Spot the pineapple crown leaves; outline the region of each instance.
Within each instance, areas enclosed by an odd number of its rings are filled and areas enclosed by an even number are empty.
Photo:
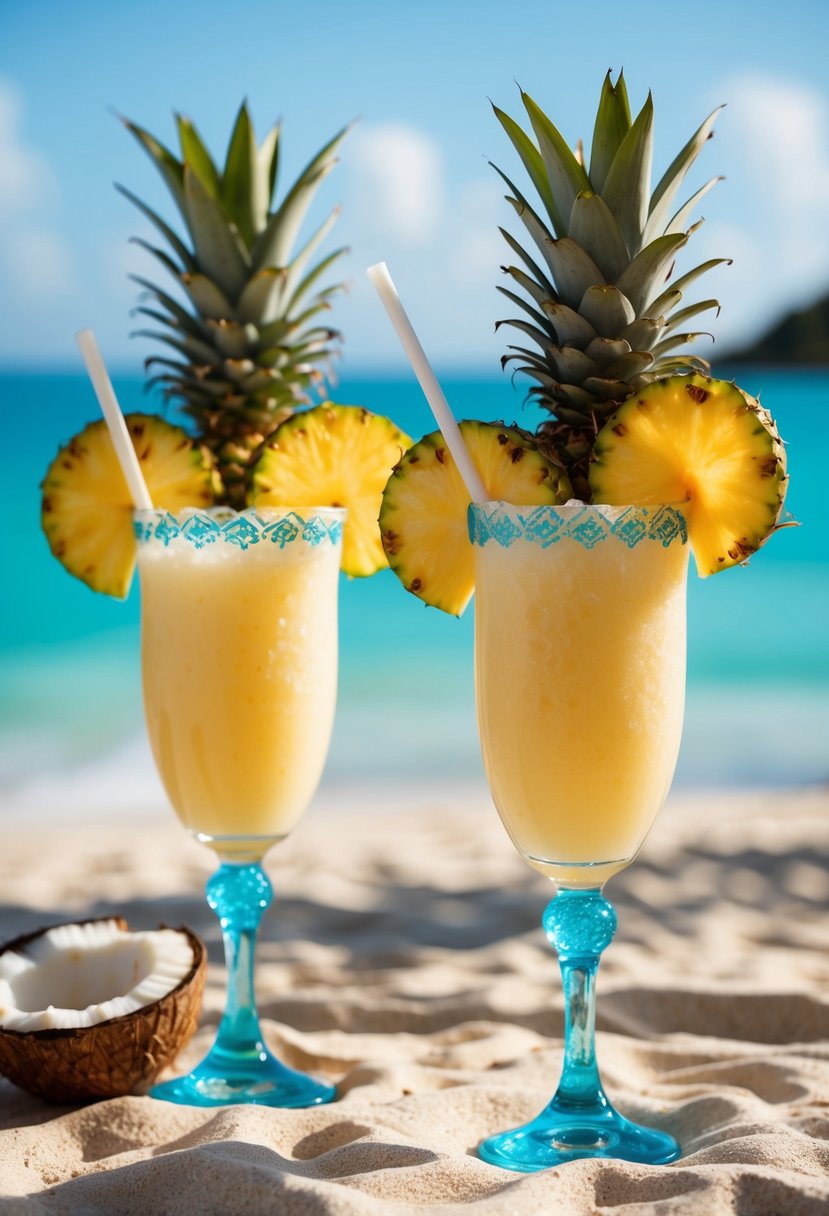
[[[707,118],[678,153],[651,193],[653,146],[653,104],[650,94],[634,119],[623,74],[614,82],[609,71],[602,85],[587,169],[580,146],[574,153],[558,130],[526,91],[519,93],[530,124],[527,130],[497,106],[492,108],[524,167],[543,207],[539,214],[504,171],[493,165],[509,189],[508,200],[531,238],[534,257],[503,228],[502,235],[522,264],[501,266],[513,283],[497,289],[526,315],[501,321],[530,337],[539,349],[513,346],[501,365],[513,362],[536,382],[529,392],[561,419],[577,410],[573,424],[591,427],[636,386],[680,368],[708,369],[703,359],[673,353],[697,335],[677,331],[678,325],[705,310],[718,307],[717,301],[706,301],[683,308],[680,321],[670,315],[693,280],[729,259],[711,259],[668,286],[676,256],[702,221],[689,226],[694,208],[720,178],[713,178],[677,207],[677,195],[684,179],[712,132],[719,108]]]
[[[146,278],[132,276],[145,291],[136,312],[167,328],[136,332],[163,342],[182,360],[149,359],[146,365],[161,364],[166,370],[150,383],[163,382],[169,395],[181,397],[198,422],[202,406],[235,408],[246,393],[265,410],[310,400],[306,391],[326,378],[314,365],[329,362],[338,331],[312,321],[331,309],[331,297],[343,289],[341,282],[320,288],[319,279],[347,250],[339,247],[315,265],[311,261],[337,219],[340,209],[336,207],[298,251],[294,248],[319,186],[337,164],[336,150],[349,128],[341,129],[309,162],[277,205],[275,201],[281,145],[281,126],[276,123],[258,145],[246,100],[236,115],[223,167],[215,162],[192,120],[179,114],[175,116],[181,159],[143,128],[126,118],[120,119],[155,164],[182,218],[189,244],[159,215],[124,186],[115,186],[152,223],[166,244],[161,249],[140,238],[132,238],[161,264],[183,294],[184,304]]]

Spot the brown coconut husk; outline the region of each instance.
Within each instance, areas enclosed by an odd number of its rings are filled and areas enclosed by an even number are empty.
[[[0,1027],[0,1072],[22,1089],[53,1103],[74,1104],[146,1091],[192,1037],[199,1023],[206,972],[206,950],[200,939],[184,925],[174,931],[185,934],[193,954],[193,964],[185,977],[165,996],[136,1011],[86,1027],[21,1031]],[[56,926],[51,925],[19,937],[1,947],[0,953],[24,951],[27,945]],[[123,917],[105,917],[73,922],[83,924],[98,920],[114,920],[120,929],[130,931]]]

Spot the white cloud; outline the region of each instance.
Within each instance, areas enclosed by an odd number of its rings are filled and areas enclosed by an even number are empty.
[[[731,120],[738,141],[750,166],[758,176],[757,184],[767,202],[795,217],[826,215],[826,195],[829,191],[829,114],[825,95],[796,83],[747,75],[738,78],[731,90]]]
[[[67,245],[61,236],[49,227],[26,223],[15,228],[13,240],[5,242],[4,258],[6,269],[14,285],[18,299],[26,303],[37,303],[42,300],[69,293],[72,288],[72,274],[71,259]]]
[[[356,175],[356,204],[366,222],[380,231],[412,244],[422,244],[429,240],[438,227],[443,207],[443,173],[440,147],[430,136],[412,126],[388,123],[363,129],[355,139],[351,151],[352,173]]]
[[[6,283],[6,295],[22,303],[42,306],[57,297],[67,295],[73,288],[72,259],[68,243],[47,216],[58,206],[59,192],[56,179],[44,157],[26,143],[21,133],[23,106],[21,95],[9,82],[0,77],[0,264]]]
[[[727,180],[714,196],[708,211],[716,216],[692,243],[697,261],[716,256],[733,257],[733,266],[720,274],[712,291],[723,303],[723,315],[715,328],[725,344],[753,341],[785,312],[808,303],[829,286],[829,229],[826,200],[829,196],[829,97],[795,81],[744,74],[717,88],[729,98],[720,133],[720,160],[724,163]]]
[[[43,196],[54,197],[56,188],[54,179],[44,158],[23,143],[18,130],[23,112],[23,104],[19,93],[6,81],[0,79],[0,217],[5,218],[23,213],[35,205]]]

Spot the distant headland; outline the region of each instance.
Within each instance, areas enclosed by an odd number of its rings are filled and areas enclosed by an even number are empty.
[[[717,361],[729,365],[734,363],[819,365],[829,366],[829,293],[809,306],[785,316],[755,343],[745,347],[726,351],[719,355]]]

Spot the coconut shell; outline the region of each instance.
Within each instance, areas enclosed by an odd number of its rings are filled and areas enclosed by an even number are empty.
[[[206,951],[202,941],[184,925],[175,931],[185,935],[193,952],[193,964],[186,976],[165,996],[133,1012],[86,1027],[38,1030],[25,1032],[0,1027],[0,1072],[20,1088],[53,1103],[74,1104],[146,1091],[192,1037],[198,1025],[206,974]],[[19,937],[3,946],[0,953],[23,950],[30,942],[57,926],[50,926]],[[128,931],[128,923],[121,917],[96,918],[116,921],[120,929]]]

